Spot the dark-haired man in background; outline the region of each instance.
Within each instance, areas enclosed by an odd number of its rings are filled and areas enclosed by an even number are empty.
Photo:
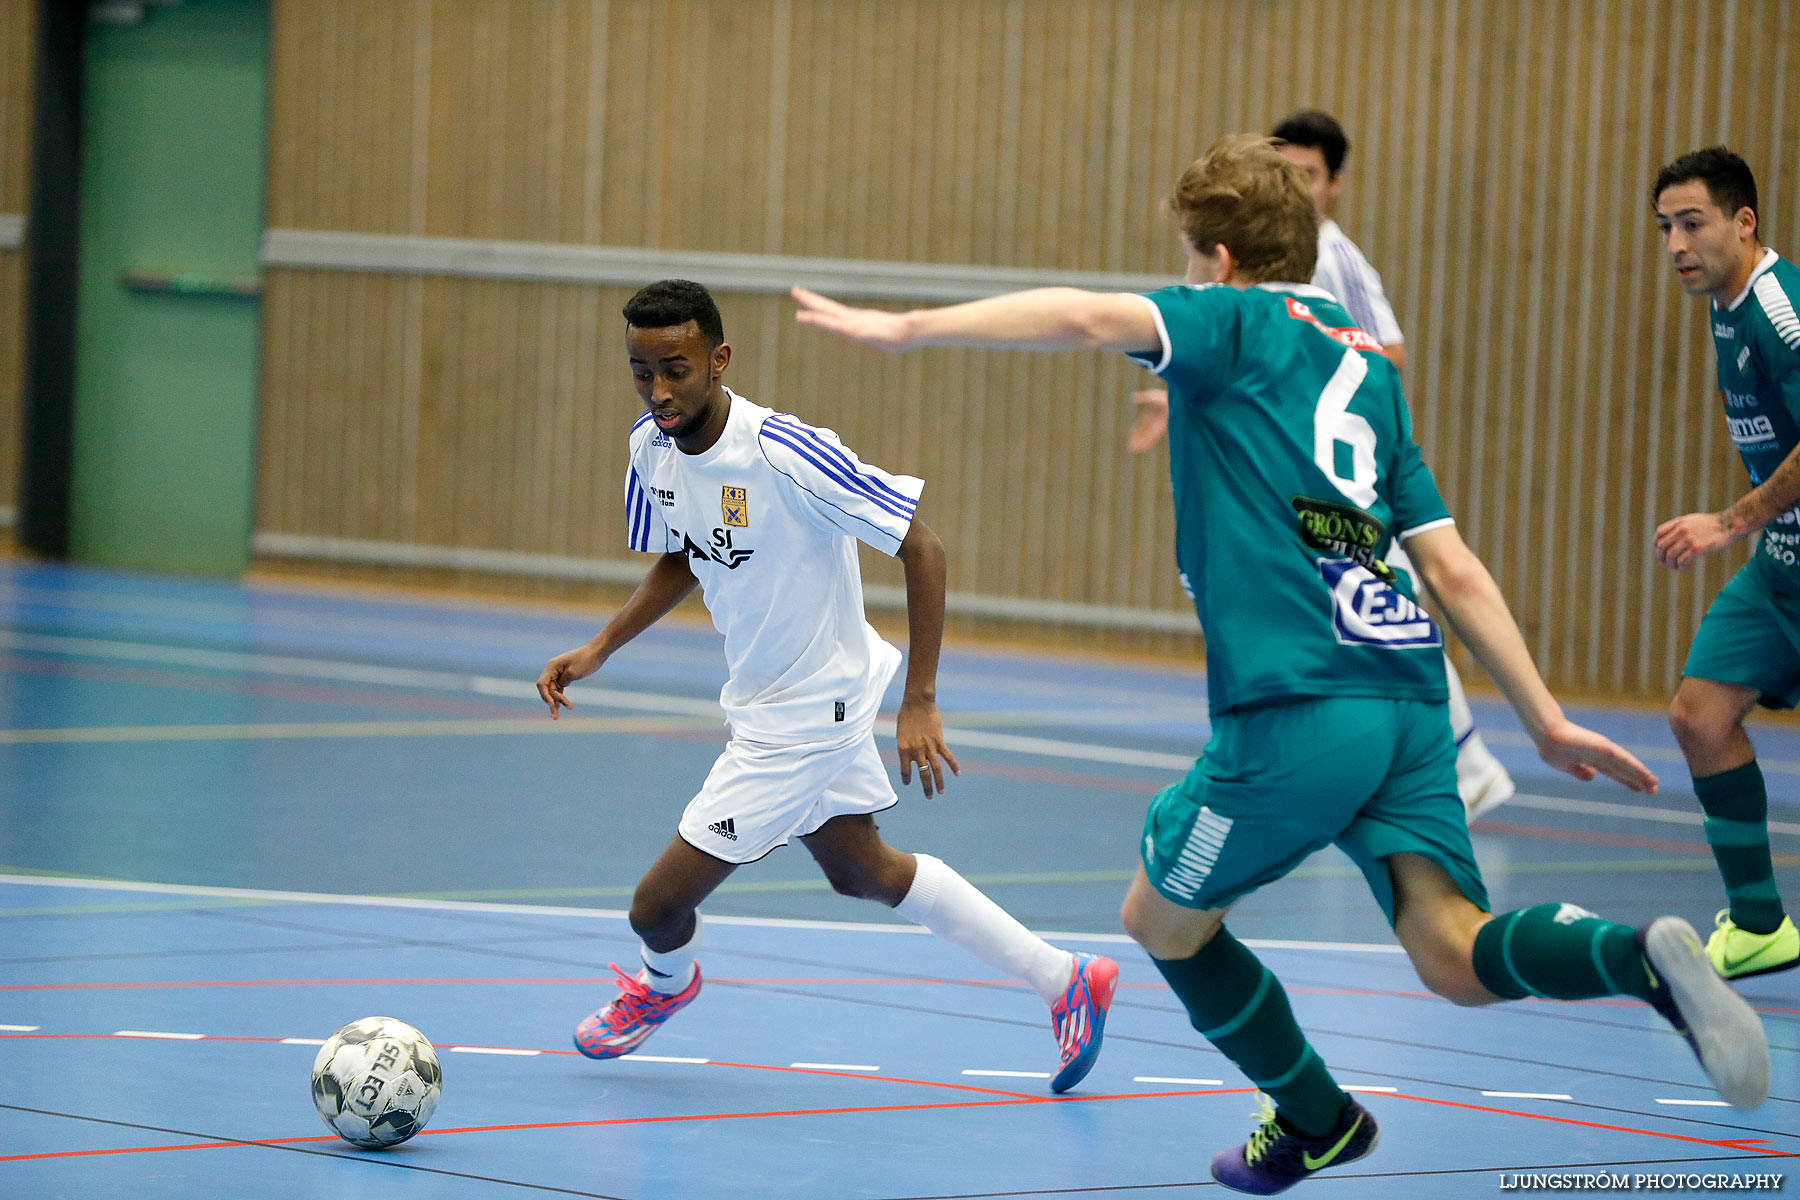
[[[1328,292],[1341,303],[1357,325],[1380,343],[1382,353],[1398,368],[1406,364],[1403,335],[1376,270],[1332,218],[1344,184],[1344,166],[1350,147],[1345,131],[1335,117],[1315,109],[1304,109],[1287,116],[1271,132],[1281,154],[1300,168],[1318,218],[1318,252],[1310,283]],[[1477,729],[1458,673],[1447,655],[1444,660],[1449,691],[1448,711],[1457,751],[1457,786],[1468,819],[1472,821],[1511,799],[1516,787],[1507,769],[1488,748]],[[1167,392],[1150,388],[1132,396],[1140,414],[1127,442],[1132,453],[1142,453],[1164,436],[1168,420]],[[1412,570],[1403,550],[1397,548],[1388,564],[1402,570]]]
[[[1344,165],[1350,146],[1343,128],[1333,116],[1315,109],[1302,109],[1279,122],[1270,135],[1279,140],[1281,153],[1301,169],[1319,217],[1318,257],[1311,282],[1336,296],[1358,325],[1377,339],[1384,353],[1398,368],[1405,365],[1404,338],[1377,271],[1334,219],[1337,201],[1344,185]]]
[[[1758,548],[1715,598],[1696,632],[1669,715],[1704,811],[1706,835],[1725,884],[1729,907],[1719,913],[1706,949],[1719,973],[1731,979],[1800,966],[1800,933],[1784,909],[1776,887],[1769,842],[1765,783],[1743,721],[1755,705],[1791,709],[1800,699],[1800,315],[1800,270],[1762,243],[1754,175],[1742,158],[1721,146],[1684,154],[1659,172],[1650,195],[1665,248],[1685,292],[1708,297],[1718,382],[1729,430],[1754,487],[1720,513],[1691,513],[1663,523],[1654,534],[1657,559],[1674,570],[1761,531]]]
[[[881,839],[871,815],[898,803],[871,731],[879,705],[902,657],[865,620],[857,540],[903,562],[910,633],[907,676],[897,724],[902,783],[916,766],[928,798],[959,770],[945,740],[934,693],[944,614],[946,563],[941,541],[915,514],[924,483],[862,462],[831,432],[752,403],[721,383],[731,357],[717,306],[704,286],[683,279],[643,287],[624,307],[629,365],[645,410],[632,426],[625,492],[629,548],[661,556],[619,612],[593,640],[548,662],[537,683],[553,717],[570,703],[565,692],[699,587],[723,641],[730,674],[720,697],[732,735],[667,847],[636,888],[628,919],[641,940],[642,971],[615,970],[621,994],[578,1025],[574,1044],[586,1056],[605,1060],[631,1053],[700,991],[701,903],[737,868],[799,837],[837,892],[882,903],[997,970],[1028,982],[1049,1007],[1061,1060],[1050,1087],[1065,1092],[1087,1074],[1099,1051],[1118,969],[1110,958],[1062,951],[1034,935],[939,858],[896,850]]]

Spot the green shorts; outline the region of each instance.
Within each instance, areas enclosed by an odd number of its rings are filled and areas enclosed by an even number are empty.
[[[1147,814],[1142,854],[1147,876],[1160,893],[1178,905],[1199,909],[1222,908],[1291,871],[1312,853],[1334,843],[1357,863],[1391,925],[1395,911],[1392,885],[1384,858],[1404,851],[1420,854],[1443,866],[1466,897],[1486,912],[1489,900],[1474,857],[1455,777],[1455,752],[1445,703],[1360,697],[1312,699],[1228,712],[1215,717],[1213,737],[1186,778],[1156,794]]]
[[[1800,699],[1800,598],[1789,581],[1776,577],[1759,552],[1733,576],[1715,598],[1698,627],[1683,669],[1684,676],[1750,687],[1758,690],[1760,703],[1769,708],[1793,708]]]

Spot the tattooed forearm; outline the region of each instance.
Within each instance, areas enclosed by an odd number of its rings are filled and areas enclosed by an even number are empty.
[[[1800,446],[1782,461],[1768,479],[1718,514],[1721,532],[1736,536],[1744,536],[1761,529],[1800,501]]]

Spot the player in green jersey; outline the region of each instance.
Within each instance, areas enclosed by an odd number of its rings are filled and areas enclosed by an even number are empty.
[[[800,321],[888,351],[930,345],[1121,350],[1156,370],[1169,384],[1178,563],[1206,633],[1214,736],[1193,771],[1153,799],[1123,917],[1204,1036],[1273,1099],[1253,1137],[1213,1158],[1213,1177],[1237,1190],[1270,1195],[1319,1170],[1362,1158],[1376,1143],[1374,1118],[1338,1086],[1297,1025],[1279,982],[1223,925],[1230,905],[1332,842],[1356,860],[1426,985],[1461,1005],[1535,996],[1568,999],[1627,994],[1649,1002],[1687,1036],[1719,1092],[1734,1105],[1753,1108],[1768,1095],[1768,1046],[1756,1014],[1718,978],[1688,923],[1666,916],[1637,931],[1563,903],[1491,915],[1457,794],[1438,627],[1417,604],[1412,580],[1382,560],[1398,534],[1453,627],[1503,689],[1545,761],[1585,781],[1604,774],[1637,791],[1655,791],[1656,778],[1620,746],[1568,720],[1541,680],[1493,579],[1461,540],[1414,441],[1396,370],[1330,295],[1307,284],[1316,256],[1317,220],[1297,169],[1264,138],[1245,135],[1219,141],[1183,174],[1169,203],[1187,254],[1186,284],[1139,297],[1045,288],[941,309],[896,313],[850,308],[797,287]]]
[[[1356,323],[1380,341],[1385,355],[1400,369],[1405,365],[1405,342],[1379,274],[1332,218],[1345,181],[1345,163],[1350,147],[1346,133],[1334,116],[1309,108],[1287,116],[1270,131],[1280,151],[1300,169],[1318,213],[1319,230],[1317,261],[1310,281],[1340,301]],[[1516,787],[1508,771],[1486,744],[1476,725],[1457,670],[1446,654],[1444,664],[1449,696],[1448,711],[1457,748],[1458,789],[1470,822],[1485,815],[1514,796]],[[1169,413],[1166,389],[1136,391],[1132,397],[1138,416],[1126,443],[1132,453],[1142,453],[1165,437]],[[1402,549],[1391,554],[1395,568],[1411,571]]]
[[[1756,551],[1714,600],[1695,635],[1671,709],[1671,721],[1706,816],[1705,832],[1726,887],[1728,905],[1706,947],[1715,967],[1729,979],[1800,966],[1800,932],[1785,911],[1775,884],[1768,834],[1766,789],[1743,720],[1756,705],[1791,709],[1800,699],[1800,315],[1800,269],[1761,244],[1755,178],[1743,159],[1722,146],[1687,153],[1661,170],[1651,198],[1666,249],[1685,292],[1708,296],[1718,380],[1728,428],[1754,487],[1722,512],[1689,514],[1663,523],[1655,533],[1655,552],[1664,565],[1679,570],[1698,558],[1762,532]]]

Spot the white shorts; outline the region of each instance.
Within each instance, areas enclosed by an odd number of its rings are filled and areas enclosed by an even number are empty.
[[[731,740],[711,770],[700,793],[687,806],[678,827],[679,836],[700,851],[730,863],[743,864],[757,860],[794,837],[812,833],[837,815],[874,813],[895,805],[898,799],[870,731],[842,742],[774,746]]]

